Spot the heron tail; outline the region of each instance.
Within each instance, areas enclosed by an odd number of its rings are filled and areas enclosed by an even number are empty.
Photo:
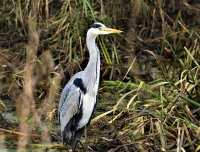
[[[76,133],[71,131],[64,131],[62,135],[63,139],[62,137],[63,143],[63,144],[68,145],[70,145],[72,149],[72,152],[74,152],[76,148],[77,144],[79,140],[77,137]]]
[[[63,144],[67,145],[67,144],[71,145],[73,141],[74,137],[74,133],[75,134],[73,131],[67,130],[65,129],[62,133],[62,138]]]
[[[74,152],[78,143],[79,141],[80,143],[80,138],[83,132],[83,129],[76,131],[68,130],[64,130],[64,131],[62,135],[63,139],[62,137],[63,141],[63,144],[67,145],[67,144],[71,146],[73,152]]]

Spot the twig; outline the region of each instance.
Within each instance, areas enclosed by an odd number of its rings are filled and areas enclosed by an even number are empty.
[[[101,114],[93,119],[92,118],[91,124],[94,124],[95,123],[100,119],[113,112],[114,112],[114,109],[111,110],[106,112],[102,114]]]
[[[55,149],[67,149],[67,147],[66,147],[62,144],[29,144],[28,146],[32,147],[33,148],[42,148]]]
[[[20,136],[28,136],[28,134],[21,132],[10,130],[2,128],[0,128],[0,132],[4,132],[17,135]],[[32,137],[42,137],[39,135],[35,134],[31,134]]]

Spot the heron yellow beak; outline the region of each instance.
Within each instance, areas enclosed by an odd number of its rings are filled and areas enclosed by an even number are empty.
[[[119,33],[123,32],[123,31],[111,28],[105,27],[104,27],[100,29],[101,31],[106,32],[109,34],[110,33]]]

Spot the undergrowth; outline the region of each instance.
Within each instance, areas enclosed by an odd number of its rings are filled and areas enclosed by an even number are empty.
[[[0,148],[6,151],[13,149],[19,151],[41,151],[45,150],[49,151],[66,150],[60,143],[59,126],[56,113],[60,92],[64,85],[74,73],[85,68],[88,60],[88,55],[85,43],[85,36],[90,24],[96,21],[100,21],[111,27],[116,27],[124,31],[121,35],[114,37],[100,37],[97,41],[101,51],[101,82],[96,113],[88,130],[88,140],[82,142],[91,147],[87,150],[100,151],[168,151],[174,151],[178,152],[185,151],[200,151],[200,55],[199,51],[200,45],[200,34],[199,23],[200,5],[197,0],[181,0],[173,1],[157,0],[153,1],[147,0],[125,0],[107,1],[79,0],[75,1],[69,0],[60,1],[40,0],[31,1],[27,0],[0,1],[0,111]],[[80,145],[79,151],[84,151]]]

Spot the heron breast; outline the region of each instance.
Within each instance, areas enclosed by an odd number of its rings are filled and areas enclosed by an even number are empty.
[[[96,95],[95,97],[91,96],[88,94],[87,94],[83,96],[82,111],[82,117],[79,122],[78,129],[79,129],[85,126],[89,121],[93,112],[95,104],[96,104]]]

